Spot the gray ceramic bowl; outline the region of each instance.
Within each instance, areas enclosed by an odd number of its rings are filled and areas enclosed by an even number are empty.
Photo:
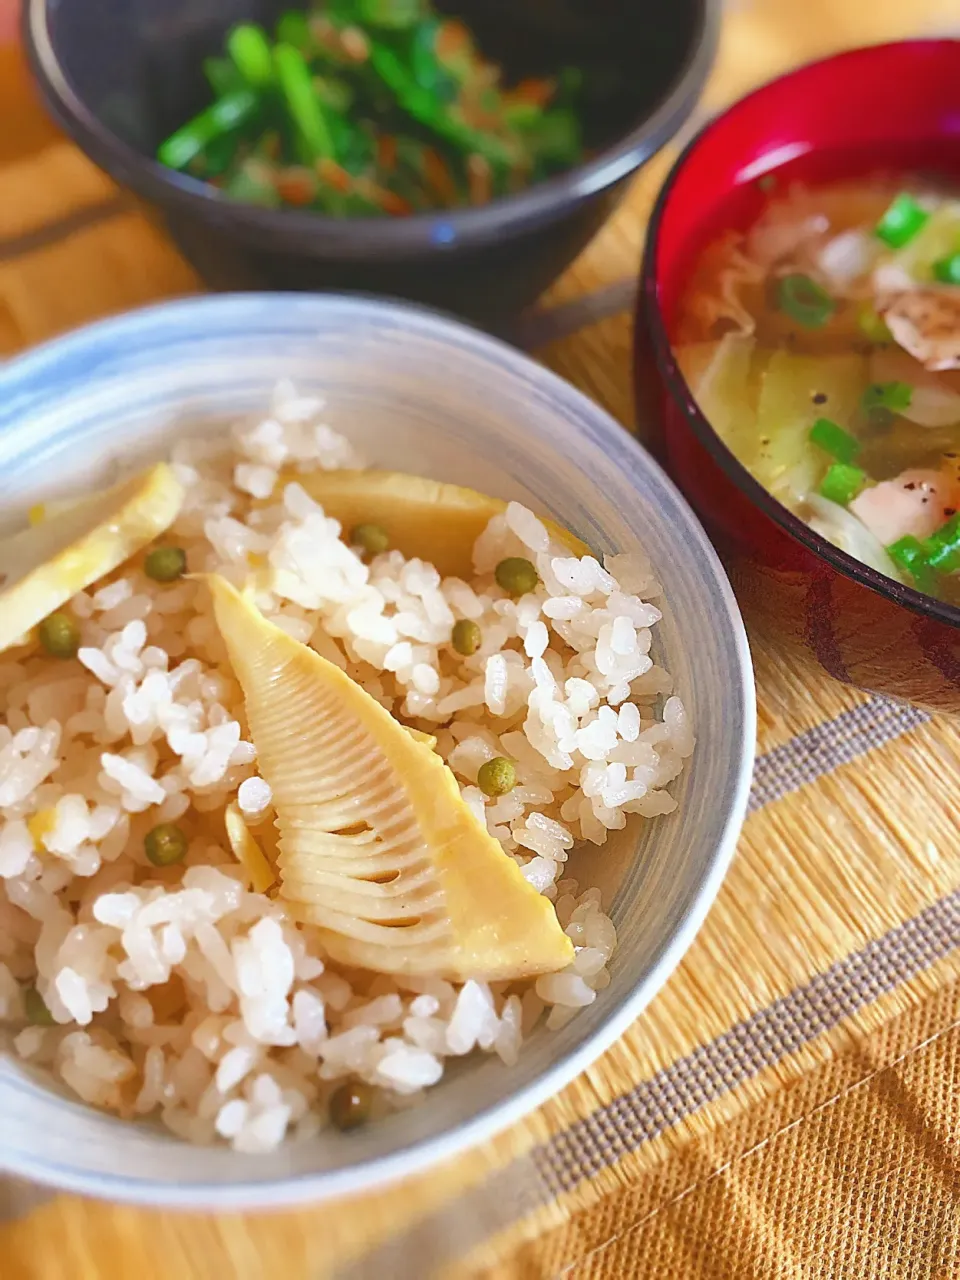
[[[513,1070],[487,1058],[461,1060],[425,1103],[352,1135],[327,1135],[287,1146],[271,1156],[243,1156],[218,1148],[190,1148],[150,1125],[123,1123],[70,1100],[10,1055],[0,1057],[0,1156],[8,1171],[82,1193],[145,1203],[221,1210],[273,1206],[363,1189],[423,1167],[493,1134],[561,1088],[611,1044],[644,1009],[688,948],[722,881],[743,820],[754,748],[755,712],[751,662],[737,606],[718,560],[693,514],[663,472],[626,432],[580,393],[525,356],[472,330],[413,308],[334,296],[237,295],[175,303],[95,325],[8,364],[0,372],[0,515],[53,489],[82,486],[116,454],[156,454],[179,429],[201,430],[262,405],[280,376],[327,397],[331,425],[350,434],[372,461],[522,499],[575,531],[597,551],[644,546],[665,584],[667,608],[657,632],[664,660],[694,717],[699,745],[678,787],[678,813],[621,834],[604,849],[580,854],[580,875],[605,888],[620,938],[609,988],[559,1032],[536,1031]]]

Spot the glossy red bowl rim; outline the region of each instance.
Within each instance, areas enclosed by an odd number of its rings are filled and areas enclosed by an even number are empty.
[[[714,117],[694,135],[675,162],[659,192],[648,225],[637,300],[635,332],[635,376],[640,376],[639,345],[645,332],[649,337],[659,375],[699,442],[747,500],[814,555],[842,575],[914,613],[960,629],[960,606],[950,605],[878,572],[828,541],[773,497],[750,473],[725,444],[700,409],[676,361],[660,304],[657,265],[660,231],[671,192],[688,159],[722,122],[733,116],[757,110],[769,89],[786,82],[802,80],[813,69],[833,64],[840,68],[875,56],[881,50],[952,46],[960,50],[960,39],[941,37],[887,42],[855,48],[805,63],[759,86]],[[774,162],[767,171],[773,171],[778,167]]]
[[[495,244],[503,238],[550,225],[610,189],[642,167],[677,133],[694,108],[713,63],[718,39],[722,0],[700,0],[688,47],[665,93],[646,115],[591,159],[518,192],[477,207],[428,211],[397,219],[366,217],[337,218],[291,209],[268,209],[227,199],[209,184],[169,168],[123,140],[91,112],[66,75],[47,26],[47,13],[57,0],[23,0],[20,29],[30,67],[45,105],[62,128],[98,166],[161,208],[203,220],[254,246],[279,240],[288,253],[339,253],[345,261],[402,261],[429,252],[450,254]]]

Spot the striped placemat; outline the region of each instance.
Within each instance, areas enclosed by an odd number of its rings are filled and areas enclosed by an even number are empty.
[[[883,1277],[924,1280],[960,1276],[956,1067],[960,1059],[960,846],[948,783],[960,764],[960,730],[952,722],[846,689],[753,636],[759,699],[759,751],[749,814],[738,855],[707,923],[679,969],[639,1022],[583,1076],[529,1117],[483,1147],[392,1189],[313,1209],[272,1215],[175,1216],[7,1187],[0,1250],[3,1279],[101,1277],[379,1278],[592,1276],[721,1277]],[[36,116],[17,60],[0,52],[0,356],[90,319],[200,287],[159,229]],[[632,426],[630,311],[646,213],[671,157],[651,163],[618,214],[513,336]],[[730,7],[705,113],[789,64],[842,45],[956,24],[956,0],[806,0],[742,0]]]

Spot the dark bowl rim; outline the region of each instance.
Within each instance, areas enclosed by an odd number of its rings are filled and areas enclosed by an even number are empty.
[[[713,62],[718,40],[721,0],[698,0],[698,18],[684,57],[669,88],[652,112],[618,141],[587,162],[521,191],[477,208],[422,213],[401,219],[360,218],[338,219],[296,211],[263,209],[228,200],[209,185],[171,170],[123,141],[91,114],[67,78],[49,38],[46,19],[51,0],[25,0],[20,27],[29,64],[47,109],[80,147],[101,167],[159,206],[209,220],[250,242],[278,236],[289,253],[338,252],[348,259],[386,260],[409,257],[425,251],[441,252],[481,246],[533,226],[550,223],[631,175],[674,135],[694,108]]]
[[[960,606],[949,605],[880,573],[834,545],[776,500],[734,456],[699,408],[675,358],[660,304],[657,262],[661,228],[672,191],[688,159],[728,117],[758,109],[768,90],[782,83],[801,79],[814,68],[868,59],[881,50],[953,46],[960,55],[960,39],[947,36],[883,42],[841,51],[823,58],[811,60],[763,83],[714,116],[684,147],[660,189],[648,225],[636,309],[634,374],[640,376],[636,349],[645,331],[649,336],[658,373],[700,444],[745,498],[795,540],[843,576],[918,615],[960,629]],[[757,170],[751,180],[761,176],[764,171]],[[767,172],[779,167],[774,162]],[[827,150],[815,145],[813,151]]]

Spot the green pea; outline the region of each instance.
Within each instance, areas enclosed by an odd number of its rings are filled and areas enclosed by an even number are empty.
[[[23,1005],[26,1018],[31,1025],[38,1026],[54,1026],[55,1021],[40,993],[35,986],[26,987],[22,994]]]
[[[515,786],[517,781],[515,765],[511,760],[505,757],[496,757],[482,764],[478,772],[478,786],[485,795],[492,798],[508,794]]]
[[[463,656],[471,656],[478,651],[482,643],[482,632],[477,623],[468,619],[461,619],[455,623],[452,633],[452,646],[457,653]]]
[[[338,1129],[345,1132],[362,1126],[369,1120],[373,1098],[373,1091],[370,1086],[361,1081],[353,1081],[338,1088],[331,1096],[328,1103],[328,1110],[331,1123]]]
[[[539,580],[536,568],[528,559],[521,557],[508,557],[497,564],[495,571],[495,579],[502,589],[512,596],[521,596],[534,590]]]
[[[164,823],[153,828],[145,837],[144,846],[147,858],[154,866],[163,867],[174,865],[182,861],[186,854],[188,846],[188,840],[182,829],[173,823]]]
[[[383,527],[374,523],[361,523],[351,529],[349,537],[351,545],[359,547],[366,553],[370,555],[378,555],[388,550],[390,543],[389,536]]]
[[[144,569],[146,575],[157,582],[166,583],[175,581],[183,576],[186,571],[187,563],[186,553],[182,548],[170,546],[164,546],[153,549],[145,558]]]
[[[80,633],[76,622],[65,612],[53,612],[38,625],[38,633],[41,645],[51,656],[63,659],[69,659],[75,657],[80,646]]]

